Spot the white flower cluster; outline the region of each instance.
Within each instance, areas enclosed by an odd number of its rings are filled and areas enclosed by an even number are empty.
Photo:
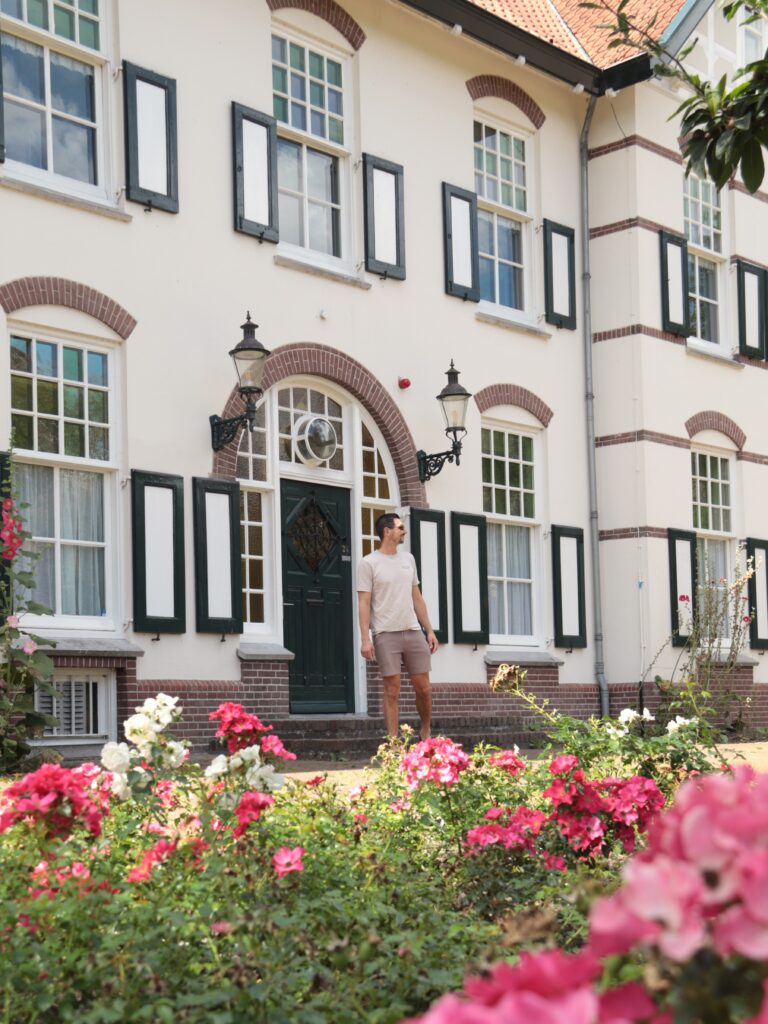
[[[178,698],[160,692],[157,697],[149,698],[140,706],[135,708],[136,713],[124,721],[124,732],[128,741],[133,744],[109,742],[102,748],[101,761],[104,768],[112,773],[112,793],[120,799],[125,799],[132,794],[127,774],[132,771],[138,780],[146,773],[140,762],[150,762],[159,767],[175,769],[181,766],[190,752],[184,744],[161,737],[166,728],[181,717],[182,710],[178,705]]]
[[[681,716],[676,716],[675,719],[671,720],[667,723],[667,732],[671,734],[678,731],[682,727],[696,724],[698,720],[696,717],[688,719]]]
[[[629,731],[629,726],[635,721],[639,719],[646,721],[655,721],[654,717],[650,712],[648,708],[643,708],[642,714],[631,708],[624,708],[619,714],[618,718],[619,726],[615,726],[608,724],[605,726],[605,730],[608,735],[612,737],[619,738],[627,735]]]
[[[208,778],[216,780],[228,775],[240,775],[249,789],[254,789],[263,792],[275,791],[284,785],[284,775],[275,771],[274,765],[262,763],[259,745],[252,745],[230,755],[221,754],[214,758],[203,774]]]

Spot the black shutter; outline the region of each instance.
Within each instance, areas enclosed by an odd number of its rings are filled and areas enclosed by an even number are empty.
[[[276,121],[274,117],[233,102],[232,108],[234,192],[234,226],[236,231],[252,235],[263,241],[277,242],[279,238],[278,217],[277,139]]]
[[[584,554],[584,533],[583,529],[552,525],[552,538],[553,595],[554,603],[555,646],[562,648],[582,648],[587,647]]]
[[[475,302],[480,300],[479,277],[478,233],[477,198],[476,194],[444,182],[442,186],[443,202],[445,289],[447,294]]]
[[[689,304],[688,258],[686,238],[661,230],[660,235],[662,316],[662,330],[687,338],[690,333],[688,308]]]
[[[403,166],[363,153],[364,179],[365,248],[366,269],[370,272],[400,280],[405,280],[404,177]]]
[[[739,260],[737,265],[739,343],[739,353],[762,360],[766,355],[765,331],[766,327],[766,273],[764,269]]]
[[[486,523],[484,516],[451,512],[451,530],[454,642],[471,644],[488,643],[489,625]]]
[[[6,153],[4,123],[4,106],[2,98],[3,94],[2,58],[1,52],[2,48],[2,33],[0,33],[0,163],[5,162]]]
[[[126,170],[126,198],[151,208],[177,213],[179,209],[178,180],[176,91],[176,80],[138,67],[125,61],[123,65],[125,122]],[[139,93],[163,105],[164,133],[153,138],[149,133],[150,125],[142,113]],[[152,146],[164,150],[165,174],[157,173],[162,167],[155,169],[155,174],[140,158],[140,150],[148,154]]]
[[[695,532],[668,529],[668,538],[670,601],[672,646],[684,646],[690,635],[690,625],[697,605],[697,540]]]
[[[177,476],[132,470],[132,503],[134,630],[138,632],[182,633],[186,630],[185,603],[184,517],[183,479]]]
[[[239,485],[230,482],[193,478],[194,541],[196,576],[196,626],[198,632],[229,633],[241,633],[243,625],[242,614],[242,580],[239,515]],[[221,575],[214,580],[211,574],[212,569]]]
[[[12,601],[10,591],[10,567],[8,561],[0,557],[0,618],[4,618],[12,612]],[[4,499],[11,497],[11,469],[10,452],[0,452],[0,505]]]
[[[437,638],[441,643],[448,643],[448,631],[446,553],[445,512],[415,508],[411,508],[409,529],[412,555],[415,559],[422,593],[426,601],[431,623]]]
[[[573,229],[545,219],[544,224],[545,313],[546,322],[562,328],[576,329],[575,249],[575,233]]]
[[[748,583],[749,610],[752,616],[750,627],[750,646],[755,649],[768,650],[768,540],[761,540],[753,538],[746,538],[747,558],[752,560],[753,573]]]

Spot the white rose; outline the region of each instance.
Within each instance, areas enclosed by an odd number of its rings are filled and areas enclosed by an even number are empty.
[[[276,772],[273,765],[261,765],[263,766],[249,768],[246,774],[245,778],[248,785],[261,791],[273,791],[281,788],[284,784],[284,775]]]
[[[243,763],[253,764],[258,765],[260,762],[260,749],[258,745],[252,745],[239,751],[239,756]]]
[[[125,800],[131,796],[131,789],[128,783],[126,774],[118,772],[113,772],[110,787],[112,794],[120,800]]]
[[[693,724],[697,722],[696,718],[687,719],[681,716],[677,716],[674,720],[669,721],[667,725],[667,732],[672,733],[677,731],[682,727]]]
[[[655,716],[651,714],[648,708],[644,707],[643,709],[642,718],[647,721],[655,721]]]
[[[166,747],[165,754],[166,763],[172,768],[179,768],[184,762],[188,753],[188,749],[184,744],[174,741],[169,741]]]
[[[153,744],[157,738],[157,731],[154,724],[146,714],[139,712],[126,720],[124,724],[124,731],[127,739],[132,743],[141,748]]]
[[[229,766],[230,770],[236,770],[240,768],[244,763],[242,758],[239,753],[231,756],[229,760]]]
[[[634,709],[628,708],[624,708],[620,713],[618,717],[619,722],[623,725],[628,725],[640,716]]]
[[[114,773],[124,773],[129,769],[131,761],[129,746],[123,742],[119,743],[109,742],[102,747],[101,758],[101,762],[105,769]]]
[[[229,769],[229,760],[226,755],[221,754],[216,757],[205,770],[204,775],[208,778],[217,778],[227,773]]]
[[[605,730],[608,735],[614,738],[621,738],[627,735],[628,730],[616,727],[610,725],[606,725]]]

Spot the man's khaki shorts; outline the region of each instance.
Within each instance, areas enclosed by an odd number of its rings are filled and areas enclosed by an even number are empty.
[[[376,659],[383,677],[400,675],[402,662],[406,669],[410,675],[429,672],[431,667],[431,656],[425,636],[420,629],[377,633],[373,639]]]

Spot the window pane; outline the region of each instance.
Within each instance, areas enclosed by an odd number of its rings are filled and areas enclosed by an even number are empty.
[[[27,19],[31,25],[48,30],[48,4],[47,0],[27,0]]]
[[[89,427],[89,452],[90,458],[106,462],[109,458],[109,443],[108,430],[104,428]]]
[[[84,393],[82,388],[71,385],[64,385],[63,391],[64,401],[64,415],[76,419],[84,419]]]
[[[307,175],[308,195],[313,198],[321,199],[327,202],[338,203],[338,162],[336,158],[312,149],[307,149]]]
[[[79,18],[79,40],[82,45],[95,50],[99,50],[99,27],[98,23],[91,19],[82,17]]]
[[[306,108],[301,104],[297,102],[291,102],[291,126],[300,130],[306,130]]]
[[[286,41],[273,35],[272,40],[272,58],[282,63],[286,63]]]
[[[94,72],[91,66],[56,53],[52,51],[50,60],[51,86],[51,102],[54,109],[83,120],[94,121]]]
[[[55,6],[54,9],[54,30],[57,35],[71,40],[75,40],[75,19],[74,12]]]
[[[533,633],[531,607],[531,584],[512,582],[507,584],[507,596],[509,615],[509,624],[508,633],[513,635],[529,636]]]
[[[22,410],[32,410],[32,378],[20,377],[12,375],[11,380],[11,404],[12,408]]]
[[[58,413],[58,386],[55,382],[39,380],[37,384],[37,411],[41,413],[52,414]]]
[[[108,397],[106,392],[89,389],[88,396],[88,405],[89,419],[96,422],[105,423],[108,421]]]
[[[88,379],[90,384],[108,386],[107,357],[103,354],[89,351],[87,360],[88,366]]]
[[[68,545],[61,545],[61,594],[63,614],[99,616],[105,614],[104,548],[75,547]]]
[[[21,19],[22,17],[22,0],[0,0],[0,12]]]
[[[287,242],[301,246],[304,244],[301,211],[301,202],[298,198],[279,193],[279,213],[280,235],[281,239]]]
[[[504,527],[498,524],[489,523],[487,527],[487,544],[488,574],[491,576],[504,576],[503,547],[503,543],[504,539],[503,534]]]
[[[64,540],[93,541],[98,542],[104,540],[103,495],[103,478],[100,473],[94,473],[76,470],[62,470],[60,476],[61,498],[61,535]]]
[[[338,62],[328,59],[326,63],[327,65],[327,80],[332,85],[340,87],[342,86],[342,70],[341,66]]]
[[[491,634],[506,634],[505,619],[503,582],[495,581],[489,581],[489,587],[488,591],[489,599],[489,626]]]
[[[305,53],[304,48],[292,43],[290,45],[290,64],[292,68],[301,71],[305,71]]]
[[[308,229],[309,239],[308,244],[310,249],[336,256],[340,255],[340,250],[338,242],[338,210],[310,203],[308,207],[309,222]]]
[[[319,54],[309,51],[309,72],[312,77],[320,79],[324,79],[324,58]]]
[[[292,73],[291,76],[291,98],[305,102],[306,100],[306,81],[303,75]]]
[[[12,442],[14,447],[22,449],[26,449],[30,450],[34,448],[33,421],[31,417],[13,414],[11,420],[13,437]]]
[[[301,184],[301,161],[302,151],[300,145],[279,138],[278,143],[278,180],[281,188],[286,188],[297,192],[302,191]],[[281,234],[283,226],[281,222]]]
[[[481,299],[492,302],[496,300],[495,288],[494,261],[483,257],[479,261],[480,283],[480,295]]]
[[[17,97],[40,104],[45,103],[44,56],[43,48],[10,35],[2,34],[2,63],[3,88],[5,92]]]
[[[47,153],[44,114],[6,100],[3,105],[5,128],[6,154],[8,159],[43,169],[47,168]]]
[[[16,337],[11,337],[11,369],[26,372],[31,372],[32,368],[31,355],[31,343],[29,340]]]
[[[509,526],[505,528],[506,552],[506,570],[505,575],[510,578],[525,579],[531,579],[530,550],[530,528]]]
[[[523,277],[521,269],[507,264],[499,263],[499,303],[510,308],[523,309]]]
[[[64,453],[70,456],[85,457],[85,429],[83,424],[65,422],[64,427]]]
[[[481,210],[478,213],[478,247],[480,252],[490,255],[495,254],[493,215]]]
[[[36,344],[36,366],[38,374],[45,376],[53,377],[57,376],[57,347],[50,343],[38,341]]]
[[[22,515],[26,528],[35,538],[52,538],[54,534],[54,472],[51,467],[33,466],[17,463],[14,472],[15,483],[18,488],[19,500],[22,507]]]
[[[498,217],[498,226],[499,255],[502,259],[522,264],[521,228],[518,224],[505,218]]]
[[[83,381],[83,354],[82,350],[65,347],[63,350],[63,376],[66,380],[75,381]]]
[[[53,171],[66,177],[92,184],[96,184],[95,129],[54,117],[52,121],[53,135]]]

